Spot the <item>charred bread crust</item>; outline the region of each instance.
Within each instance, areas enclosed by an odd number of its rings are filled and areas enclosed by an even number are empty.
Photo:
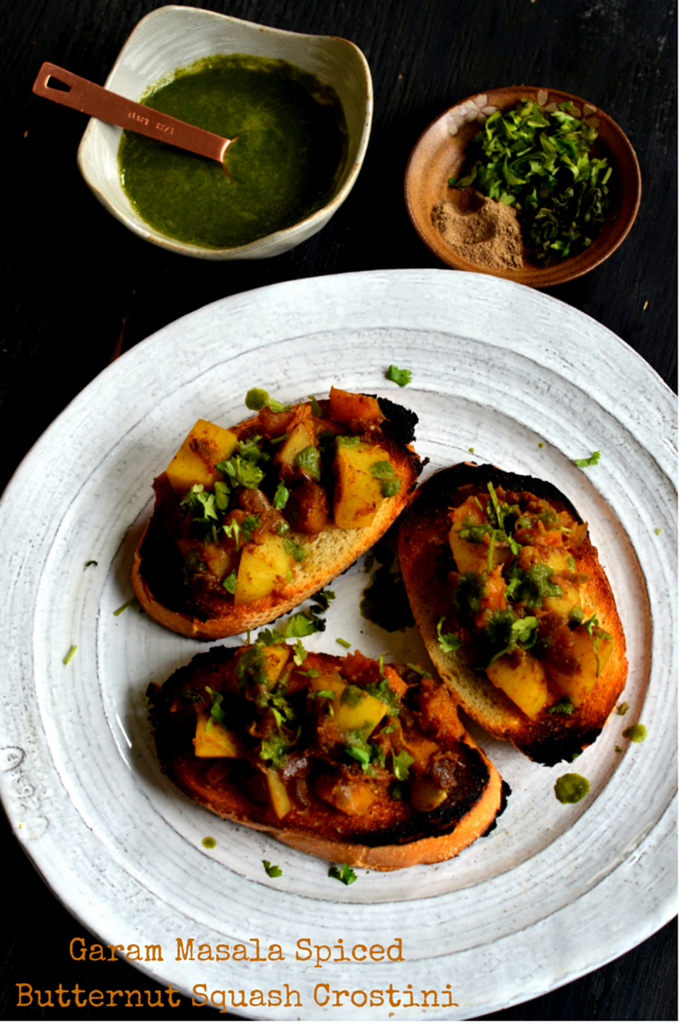
[[[504,808],[510,791],[490,761],[459,722],[455,708],[451,716],[459,731],[457,740],[440,740],[453,776],[446,799],[436,809],[418,812],[404,800],[391,800],[384,793],[365,813],[349,816],[316,795],[311,786],[306,787],[307,807],[293,800],[291,809],[281,820],[268,803],[256,802],[250,794],[248,775],[258,760],[245,767],[232,761],[226,769],[226,759],[196,757],[193,744],[197,712],[191,701],[207,687],[220,692],[243,651],[254,649],[214,647],[174,673],[161,688],[153,683],[148,690],[151,721],[161,768],[183,793],[220,817],[268,832],[284,844],[325,859],[378,870],[392,870],[421,863],[433,863],[451,858],[482,835],[491,832]],[[335,766],[318,760],[310,741],[310,726],[303,722],[303,738],[280,773],[284,781],[294,778],[302,758],[309,758],[309,775]],[[342,770],[362,780],[364,776],[359,765],[342,756]],[[315,654],[315,665],[335,668],[345,659]],[[400,676],[403,671],[413,687],[422,687],[415,673],[394,665]],[[434,725],[424,728],[422,735],[434,738]]]
[[[410,446],[417,420],[416,414],[388,400],[378,399],[384,419],[380,434],[371,439],[379,442],[388,453],[400,487],[397,493],[383,501],[371,525],[357,529],[343,530],[331,524],[315,537],[301,535],[293,529],[289,535],[295,543],[305,543],[307,554],[305,560],[292,566],[291,578],[266,597],[236,607],[223,589],[218,588],[205,607],[199,610],[188,604],[183,585],[184,561],[164,526],[166,510],[174,497],[164,472],[153,481],[156,497],[154,512],[134,553],[131,580],[134,592],[144,610],[156,621],[177,633],[203,640],[220,639],[262,626],[285,614],[319,591],[348,568],[374,545],[398,517],[409,501],[424,464]],[[248,437],[256,422],[255,416],[232,428],[239,438]]]
[[[466,713],[496,738],[510,741],[533,760],[548,765],[569,761],[597,739],[624,686],[628,667],[624,634],[611,587],[587,533],[575,569],[591,576],[587,589],[593,603],[599,610],[599,623],[614,639],[614,649],[589,698],[569,715],[545,712],[538,721],[532,721],[481,672],[476,672],[466,646],[454,653],[443,653],[437,640],[437,621],[451,609],[451,591],[448,575],[454,563],[447,536],[452,524],[449,510],[459,506],[470,495],[486,492],[488,482],[512,492],[527,492],[547,501],[556,511],[566,510],[578,524],[584,522],[570,500],[553,484],[528,476],[506,472],[494,466],[463,463],[435,473],[418,490],[401,523],[399,538],[399,559],[406,589],[415,620],[438,672]]]

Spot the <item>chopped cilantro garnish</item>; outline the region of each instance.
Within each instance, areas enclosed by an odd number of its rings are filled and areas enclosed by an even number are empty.
[[[320,453],[318,448],[314,445],[309,445],[297,453],[293,464],[298,468],[302,469],[313,481],[320,481]]]
[[[116,616],[118,616],[124,612],[128,607],[137,605],[138,603],[136,597],[132,597],[112,613]]]
[[[573,702],[569,696],[565,696],[548,709],[548,713],[557,713],[569,715],[573,712],[574,708]]]
[[[308,694],[308,699],[317,699],[315,698],[334,700],[336,697],[335,691],[329,690],[321,689],[313,691]]]
[[[598,133],[592,122],[571,116],[571,104],[562,104],[552,113],[541,109],[531,100],[521,102],[506,112],[497,111],[488,118],[470,145],[476,158],[469,174],[449,179],[449,185],[460,188],[473,187],[492,199],[515,206],[518,212],[526,246],[534,262],[544,267],[553,259],[565,259],[581,252],[597,237],[605,220],[609,196],[607,183],[612,171],[606,159],[592,158],[589,154]]]
[[[308,615],[304,612],[298,612],[288,622],[284,630],[284,636],[290,638],[307,636],[324,630],[325,624],[319,620]]]
[[[345,863],[343,863],[340,868],[333,866],[331,866],[328,872],[328,877],[336,879],[346,885],[350,885],[357,880],[357,875],[349,865]]]
[[[598,464],[602,454],[598,451],[594,451],[590,457],[581,459],[574,460],[575,466],[582,468]]]
[[[452,633],[442,634],[442,627],[446,617],[441,615],[437,623],[437,638],[440,649],[445,653],[455,653],[462,645],[462,641]]]
[[[283,873],[280,867],[276,865],[272,865],[269,861],[264,859],[262,862],[266,873],[269,877],[273,878],[280,877]]]
[[[272,736],[261,741],[261,748],[258,756],[263,760],[270,762],[273,767],[277,770],[283,767],[285,763],[290,743],[278,732]],[[275,715],[277,721],[279,713]],[[270,708],[274,711],[278,710]]]
[[[222,580],[222,585],[228,593],[233,594],[235,593],[237,586],[237,571],[235,569]]]
[[[289,537],[285,536],[284,545],[286,553],[295,559],[295,561],[300,562],[304,560],[306,556],[306,549],[304,545],[300,544]]]
[[[385,375],[387,379],[403,387],[410,383],[412,379],[412,371],[408,369],[400,369],[392,363],[388,368]]]
[[[265,474],[257,463],[238,454],[218,463],[215,468],[222,473],[233,487],[243,487],[251,489],[257,489]]]
[[[342,638],[338,637],[337,639],[336,637],[336,643],[337,643],[343,647],[348,649],[352,646],[351,643],[350,643]]]
[[[72,645],[69,651],[63,660],[63,665],[67,665],[78,649],[77,645]]]
[[[278,484],[273,497],[273,507],[278,511],[284,508],[289,498],[289,489],[280,481]]]
[[[621,716],[625,716],[629,710],[629,706],[628,702],[623,702],[616,708],[617,715]]]
[[[348,756],[360,763],[364,771],[367,769],[370,763],[371,753],[369,746],[350,745],[346,745],[343,749]]]
[[[205,686],[205,689],[209,696],[212,702],[210,710],[210,718],[222,724],[224,724],[226,716],[224,711],[221,706],[223,702],[224,698],[223,694],[213,690],[210,686]]]
[[[398,755],[392,751],[392,767],[393,773],[398,781],[406,781],[409,774],[410,767],[415,760],[406,750],[402,750]]]

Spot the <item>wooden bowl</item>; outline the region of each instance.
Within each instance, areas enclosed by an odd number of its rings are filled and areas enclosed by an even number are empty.
[[[639,208],[641,195],[641,177],[636,155],[626,135],[610,117],[586,101],[563,91],[522,86],[496,89],[469,98],[443,112],[421,135],[411,153],[405,173],[404,190],[406,206],[414,227],[428,248],[448,266],[458,269],[492,274],[535,287],[547,287],[568,281],[588,272],[605,260],[618,248],[630,230]],[[574,115],[597,120],[599,136],[596,145],[596,156],[607,156],[613,168],[610,184],[610,212],[599,237],[580,254],[543,268],[524,260],[522,267],[500,269],[472,262],[455,251],[432,223],[432,211],[435,205],[455,191],[448,186],[448,179],[461,174],[465,159],[465,149],[486,119],[496,110],[508,110],[522,100],[533,100],[543,108],[551,104],[572,102]]]

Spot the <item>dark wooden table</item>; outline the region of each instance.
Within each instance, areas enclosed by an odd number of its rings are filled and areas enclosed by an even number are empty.
[[[106,213],[79,178],[74,157],[86,118],[31,96],[31,83],[45,59],[101,83],[136,21],[160,4],[145,0],[0,0],[3,46],[1,81],[5,195],[0,361],[0,490],[30,447],[67,403],[116,356],[174,319],[220,297],[285,280],[368,269],[438,266],[412,230],[403,206],[402,177],[408,154],[419,133],[437,114],[461,98],[495,86],[524,83],[553,86],[590,99],[622,125],[638,153],[643,177],[643,203],[632,234],[614,256],[586,277],[552,290],[552,294],[604,323],[641,354],[672,388],[676,382],[676,4],[671,0],[479,0],[336,0],[205,0],[194,5],[285,29],[345,36],[360,45],[370,63],[375,85],[375,116],[368,155],[359,180],[346,204],[321,233],[288,254],[270,260],[221,264],[176,257],[139,240]],[[1,819],[6,894],[1,937],[1,1015],[6,1019],[109,1019],[105,1009],[17,1009],[17,982],[47,988],[138,988],[142,977],[128,965],[75,964],[68,954],[68,941],[85,930],[44,886]],[[588,976],[541,998],[487,1018],[514,1020],[676,1020],[676,927],[673,921],[637,948]],[[175,1010],[127,1011],[132,1018],[191,1018],[197,1011],[185,1001]],[[35,500],[50,501],[37,486]]]

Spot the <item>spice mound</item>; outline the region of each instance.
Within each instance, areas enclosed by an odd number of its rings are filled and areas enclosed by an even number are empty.
[[[475,264],[496,269],[510,269],[521,268],[524,264],[524,248],[521,230],[515,211],[511,206],[497,202],[472,189],[457,190],[440,201],[432,208],[432,223],[450,247],[460,255]]]

